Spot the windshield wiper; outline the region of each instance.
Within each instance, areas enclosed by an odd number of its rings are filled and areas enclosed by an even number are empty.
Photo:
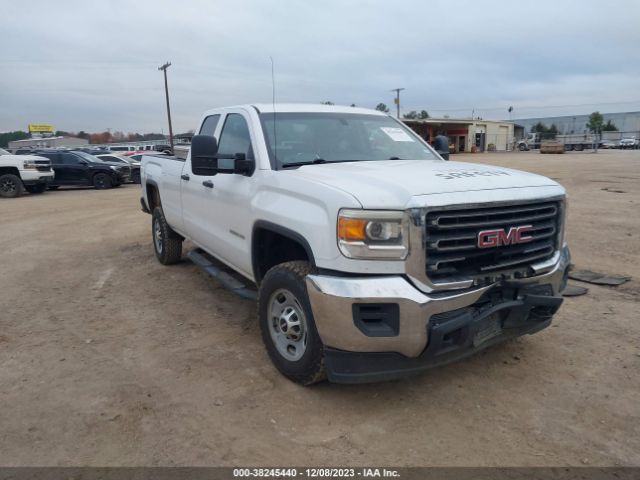
[[[280,168],[296,167],[315,164],[336,163],[359,162],[368,160],[355,159],[335,160],[328,161],[321,158],[317,158],[313,160],[306,162],[297,162],[282,164]]]

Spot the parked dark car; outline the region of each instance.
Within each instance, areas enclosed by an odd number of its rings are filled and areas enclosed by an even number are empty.
[[[130,157],[118,155],[114,153],[102,153],[95,156],[104,161],[116,163],[123,165],[128,165],[131,169],[131,181],[136,184],[140,184],[140,162],[139,157],[137,158]]]
[[[55,172],[55,177],[49,186],[50,189],[56,189],[61,186],[93,186],[97,189],[105,189],[115,187],[130,180],[131,170],[128,165],[104,161],[92,155],[79,151],[57,150],[49,149],[47,150],[39,150],[30,153],[50,159],[52,168]]]

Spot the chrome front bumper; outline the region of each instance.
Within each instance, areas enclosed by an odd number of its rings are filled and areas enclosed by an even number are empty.
[[[396,352],[408,357],[417,357],[425,350],[428,340],[428,324],[431,317],[436,314],[452,311],[473,305],[488,291],[503,288],[522,288],[534,285],[549,285],[552,289],[553,296],[559,296],[566,280],[566,270],[570,263],[570,254],[566,244],[559,253],[556,264],[549,270],[534,276],[516,280],[511,279],[496,282],[490,285],[462,291],[441,292],[436,294],[424,294],[403,276],[345,277],[318,275],[309,275],[306,280],[307,288],[317,330],[326,347],[353,352]],[[379,303],[390,304],[397,304],[399,308],[399,326],[397,336],[368,336],[355,325],[353,314],[353,306],[360,303],[373,304]]]

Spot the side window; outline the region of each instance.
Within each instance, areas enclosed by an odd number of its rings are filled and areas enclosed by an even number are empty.
[[[65,165],[76,165],[80,163],[80,159],[77,156],[70,153],[62,153],[60,156],[61,163]]]
[[[204,121],[199,134],[201,135],[214,136],[215,131],[220,118],[220,114],[215,114],[217,115],[212,115],[207,117]]]
[[[218,153],[225,155],[233,155],[237,153],[243,153],[249,157],[251,156],[251,142],[250,135],[247,123],[243,116],[239,114],[232,113],[227,116],[220,135]],[[218,159],[218,165],[220,169],[232,169],[234,165],[234,159]]]

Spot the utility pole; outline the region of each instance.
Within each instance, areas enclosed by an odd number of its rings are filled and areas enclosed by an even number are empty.
[[[394,101],[395,105],[396,103],[397,111],[397,117],[399,120],[400,116],[400,91],[404,90],[406,88],[398,88],[390,90],[395,93],[396,91],[396,97]]]
[[[173,136],[171,118],[169,99],[168,87],[167,78],[167,68],[172,65],[170,62],[166,62],[166,63],[157,69],[163,71],[164,75],[165,90],[167,111],[169,128],[169,138],[171,150],[173,153],[174,149]]]

